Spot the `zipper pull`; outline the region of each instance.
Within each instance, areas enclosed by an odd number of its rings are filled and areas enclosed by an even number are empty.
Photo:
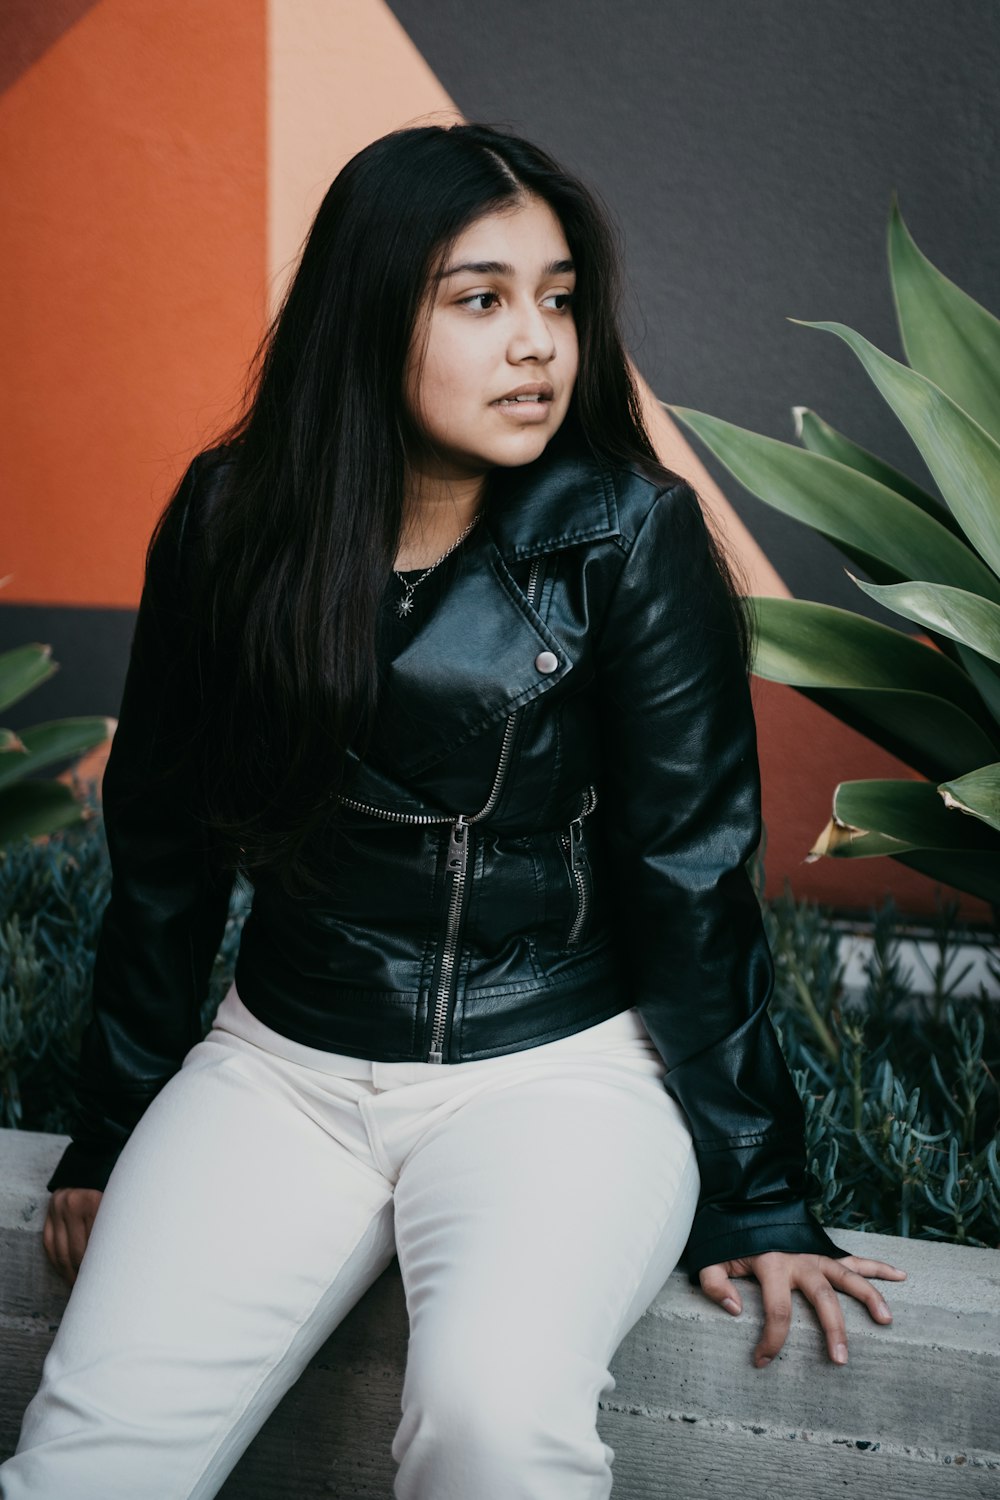
[[[466,874],[466,866],[468,850],[468,824],[464,821],[465,815],[460,815],[458,819],[451,825],[446,870],[460,880]]]
[[[583,841],[582,816],[574,820],[569,824],[570,842],[570,856],[571,866],[575,869],[584,865],[586,861],[586,856]]]

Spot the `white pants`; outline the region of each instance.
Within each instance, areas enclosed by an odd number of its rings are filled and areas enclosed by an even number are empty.
[[[204,1500],[215,1495],[258,1429],[337,1325],[398,1252],[410,1326],[401,1420],[391,1441],[397,1500],[607,1500],[614,1452],[595,1430],[599,1397],[615,1388],[608,1361],[678,1262],[692,1222],[701,1183],[685,1115],[663,1086],[664,1066],[635,1009],[555,1042],[503,1056],[453,1065],[372,1062],[292,1043],[253,1017],[232,987],[207,1034],[148,1108],[115,1164],[37,1393],[26,1409],[16,1453],[0,1469],[2,1500]]]

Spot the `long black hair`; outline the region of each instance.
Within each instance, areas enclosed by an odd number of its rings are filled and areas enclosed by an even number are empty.
[[[596,456],[612,462],[642,461],[669,480],[677,477],[657,463],[619,329],[622,267],[618,229],[596,195],[536,145],[483,123],[403,128],[372,142],[344,165],[321,202],[286,294],[251,362],[243,411],[203,460],[224,465],[225,478],[201,531],[204,557],[189,617],[199,666],[201,711],[186,744],[198,810],[223,865],[250,874],[268,869],[294,895],[323,890],[323,876],[308,859],[311,834],[334,815],[347,745],[363,754],[378,699],[377,621],[404,521],[405,454],[412,431],[404,397],[404,368],[430,276],[460,234],[479,218],[534,195],[549,204],[561,223],[577,272],[574,311],[579,347],[578,375],[565,421],[575,423]],[[717,564],[730,591],[745,660],[750,663],[749,627],[729,560],[713,538]],[[179,484],[157,524],[149,548],[185,498]]]

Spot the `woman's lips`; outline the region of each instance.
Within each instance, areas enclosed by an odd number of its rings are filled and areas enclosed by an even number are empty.
[[[505,415],[510,415],[516,420],[531,422],[545,421],[553,402],[548,399],[526,400],[509,400],[501,399],[491,404]]]

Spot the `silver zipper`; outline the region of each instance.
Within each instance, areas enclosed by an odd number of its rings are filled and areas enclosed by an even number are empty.
[[[588,862],[583,840],[582,820],[592,812],[597,803],[597,789],[592,785],[587,788],[585,806],[577,818],[571,821],[567,831],[562,832],[560,837],[577,890],[577,907],[566,942],[567,947],[574,945],[579,939],[585,925],[589,904],[589,887],[587,879]]]
[[[402,814],[383,809],[342,796],[338,800],[351,808],[393,821],[418,824],[451,822],[446,872],[451,882],[442,955],[431,1029],[431,1042],[427,1061],[443,1064],[443,1041],[452,994],[457,953],[457,936],[460,924],[468,863],[469,845],[469,825],[489,815],[497,803],[506,774],[518,711],[516,709],[507,719],[493,784],[484,806],[477,813],[460,815]],[[531,562],[526,597],[532,607],[542,558],[537,555]]]

